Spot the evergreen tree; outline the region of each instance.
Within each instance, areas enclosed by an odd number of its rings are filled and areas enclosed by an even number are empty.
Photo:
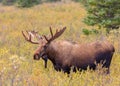
[[[86,6],[88,13],[88,14],[87,18],[85,18],[84,22],[89,25],[98,25],[101,29],[101,27],[106,28],[107,32],[110,33],[108,32],[112,29],[118,29],[120,26],[120,0],[86,0],[85,6]]]

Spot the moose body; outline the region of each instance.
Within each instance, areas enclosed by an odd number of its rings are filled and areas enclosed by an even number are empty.
[[[67,41],[54,41],[47,47],[46,52],[46,54],[48,58],[53,64],[54,68],[58,71],[64,70],[63,71],[68,73],[70,72],[70,68],[73,67],[75,68],[73,71],[76,71],[75,69],[83,69],[87,69],[88,66],[93,69],[97,68],[96,67],[96,63],[99,64],[97,63],[103,62],[103,67],[104,67],[108,68],[108,72],[109,72],[109,68],[111,61],[114,51],[114,47],[109,43],[105,41],[99,41],[88,44],[74,44]]]
[[[97,64],[102,63],[103,67],[107,68],[107,73],[109,73],[109,69],[111,62],[113,54],[115,50],[114,51],[114,46],[107,41],[98,41],[90,43],[82,44],[73,43],[66,41],[54,41],[54,39],[58,37],[63,33],[66,28],[61,29],[63,30],[57,31],[56,30],[56,35],[55,33],[54,37],[51,29],[50,27],[50,33],[51,31],[52,38],[48,39],[45,35],[42,39],[42,42],[40,39],[39,44],[40,44],[38,48],[35,52],[34,57],[35,60],[39,60],[41,56],[45,61],[45,68],[47,65],[47,60],[45,59],[49,59],[52,63],[56,71],[61,71],[61,70],[68,73],[69,75],[71,68],[72,67],[73,67],[73,71],[76,71],[76,69],[87,69],[88,66],[93,69],[95,70],[97,65]]]

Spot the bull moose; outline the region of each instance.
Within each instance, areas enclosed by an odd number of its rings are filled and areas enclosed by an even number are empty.
[[[47,59],[49,59],[52,63],[56,71],[61,71],[61,70],[69,74],[72,66],[73,71],[76,71],[76,69],[82,69],[86,70],[88,66],[92,69],[95,70],[96,68],[96,64],[98,64],[102,62],[102,67],[108,68],[107,69],[107,73],[109,73],[109,69],[114,51],[115,51],[114,46],[107,41],[97,41],[90,43],[82,44],[74,43],[67,41],[63,40],[65,41],[59,40],[60,41],[55,41],[55,39],[62,35],[62,34],[66,29],[66,27],[63,27],[63,28],[59,30],[57,29],[55,34],[54,35],[50,26],[49,30],[50,29],[51,36],[47,37],[49,36],[44,35],[40,36],[37,32],[33,31],[30,32],[26,31],[26,35],[24,31],[22,31],[23,36],[24,36],[27,41],[32,43],[35,44],[39,44],[39,45],[35,52],[33,57],[35,61],[36,60],[39,60],[41,57],[45,62],[45,67],[47,67]],[[33,36],[38,39],[37,41],[33,40]]]

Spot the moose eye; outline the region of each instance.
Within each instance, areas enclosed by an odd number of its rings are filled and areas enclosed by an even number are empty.
[[[44,48],[45,49],[49,46],[47,45],[45,45]]]

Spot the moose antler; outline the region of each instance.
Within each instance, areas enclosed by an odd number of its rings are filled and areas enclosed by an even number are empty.
[[[23,31],[22,32],[22,33],[26,41],[27,41],[34,44],[39,44],[39,42],[37,40],[36,42],[31,39],[35,36],[36,38],[35,34],[38,32],[32,31],[28,32],[27,30],[26,32],[28,36],[27,37]]]
[[[53,33],[51,27],[48,29],[50,29],[51,37],[49,39],[44,35],[43,35],[45,39],[49,42],[50,42],[57,38],[61,35],[63,35],[61,34],[65,31],[66,27],[62,27],[64,28],[59,30],[57,29],[55,34],[53,36]]]
[[[34,31],[30,31],[30,34],[34,36],[37,40],[40,40],[42,37],[37,33],[39,32],[32,30]]]

